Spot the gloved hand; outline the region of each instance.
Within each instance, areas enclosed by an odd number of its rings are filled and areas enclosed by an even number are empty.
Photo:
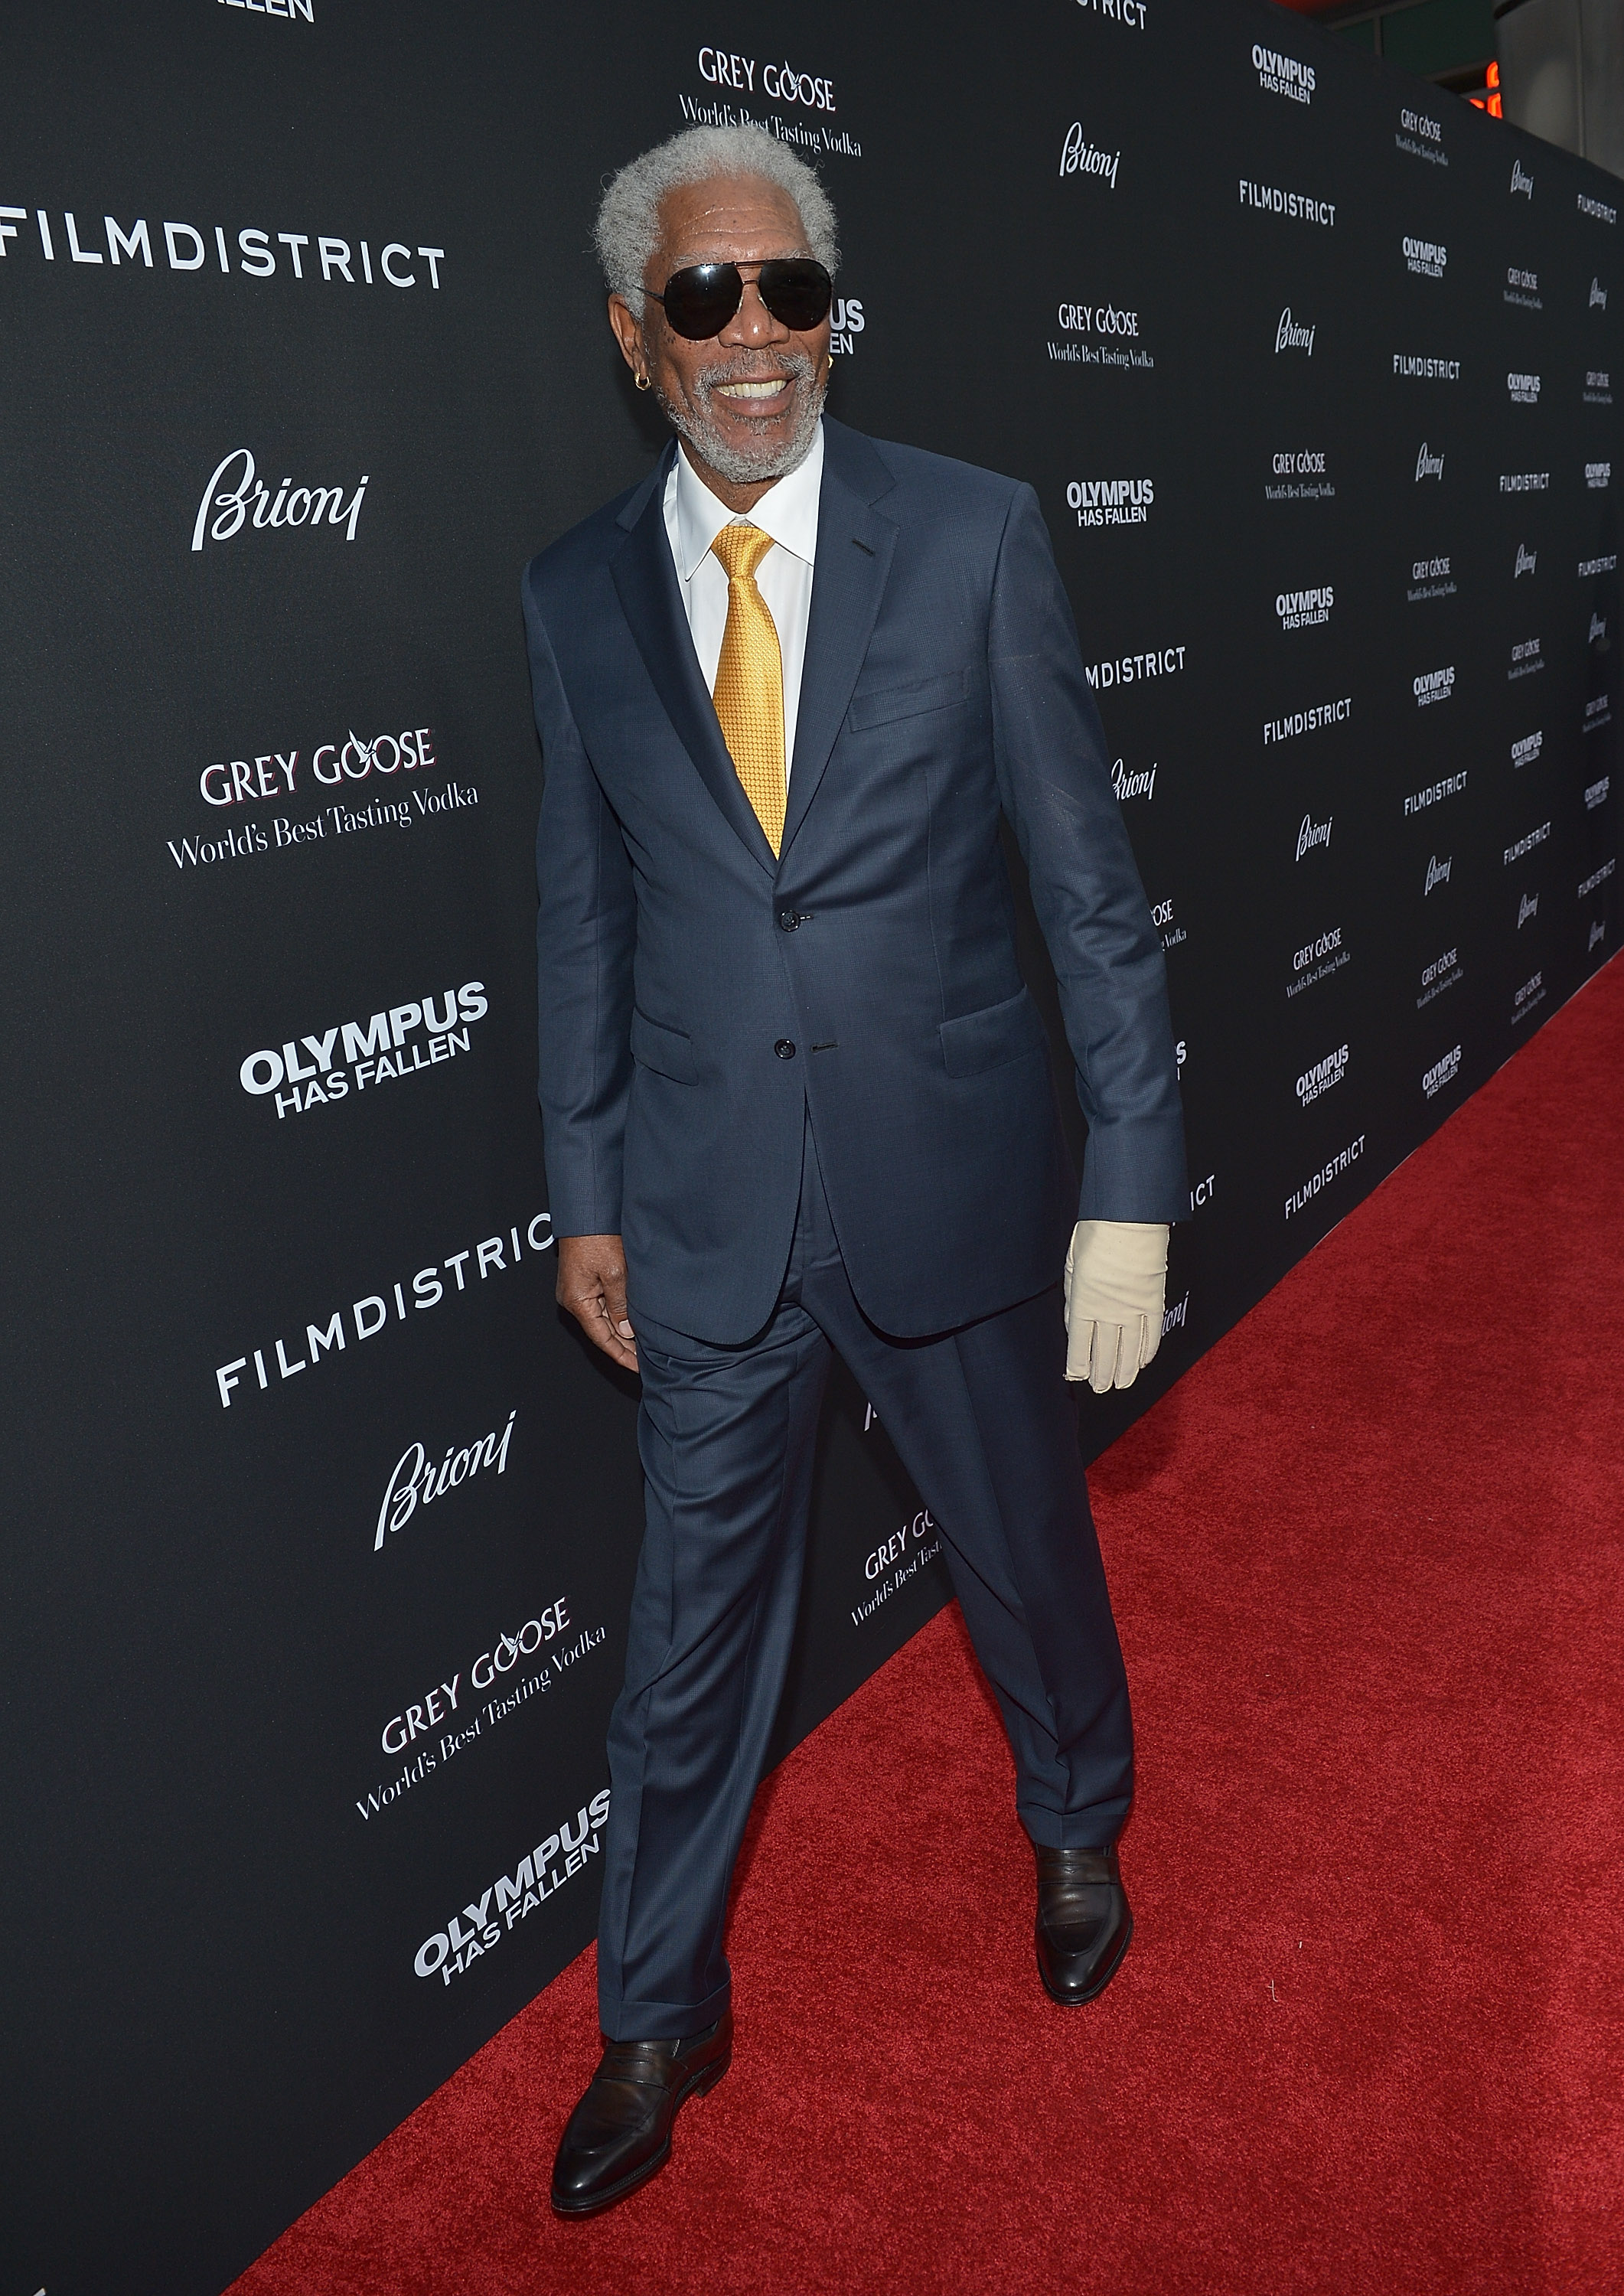
[[[1095,1394],[1128,1387],[1157,1354],[1162,1334],[1169,1233],[1167,1225],[1084,1220],[1077,1222],[1065,1264],[1065,1302],[1068,1349],[1065,1377],[1070,1382],[1087,1381]]]

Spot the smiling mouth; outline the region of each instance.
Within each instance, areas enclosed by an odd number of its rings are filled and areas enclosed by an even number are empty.
[[[714,386],[717,395],[748,404],[776,396],[792,381],[793,378],[786,374],[770,379],[735,381]]]

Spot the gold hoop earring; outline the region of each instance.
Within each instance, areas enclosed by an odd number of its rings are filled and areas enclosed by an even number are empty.
[[[645,374],[640,372],[635,375],[636,388],[641,391],[648,390],[651,387],[650,380]]]

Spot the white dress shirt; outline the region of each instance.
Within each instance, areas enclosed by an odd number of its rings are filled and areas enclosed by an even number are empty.
[[[813,583],[824,454],[821,421],[811,450],[797,470],[775,483],[748,514],[732,512],[697,476],[680,443],[662,496],[665,526],[693,641],[706,688],[713,692],[727,613],[728,578],[710,545],[727,523],[749,523],[771,536],[775,545],[761,561],[755,580],[778,635],[783,672],[786,785],[792,759]]]

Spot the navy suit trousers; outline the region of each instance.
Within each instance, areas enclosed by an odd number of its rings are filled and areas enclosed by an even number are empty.
[[[833,1349],[864,1388],[940,1530],[953,1580],[978,1656],[997,1694],[1015,1760],[1018,1816],[1041,1847],[1102,1847],[1116,1840],[1132,1794],[1132,1743],[1128,1688],[1087,1497],[1071,1392],[1063,1381],[1064,1336],[1058,1287],[948,1333],[903,1341],[886,1337],[863,1315],[848,1278],[808,1126],[794,1241],[775,1312],[757,1338],[737,1347],[709,1344],[652,1324],[630,1300],[643,1377],[639,1438],[646,1488],[646,1529],[633,1595],[626,1678],[608,1734],[611,1783],[599,1947],[600,2021],[610,2038],[675,2038],[702,2030],[727,2005],[730,1980],[723,1939],[729,1884],[780,1701],[796,1623],[818,1420]]]

